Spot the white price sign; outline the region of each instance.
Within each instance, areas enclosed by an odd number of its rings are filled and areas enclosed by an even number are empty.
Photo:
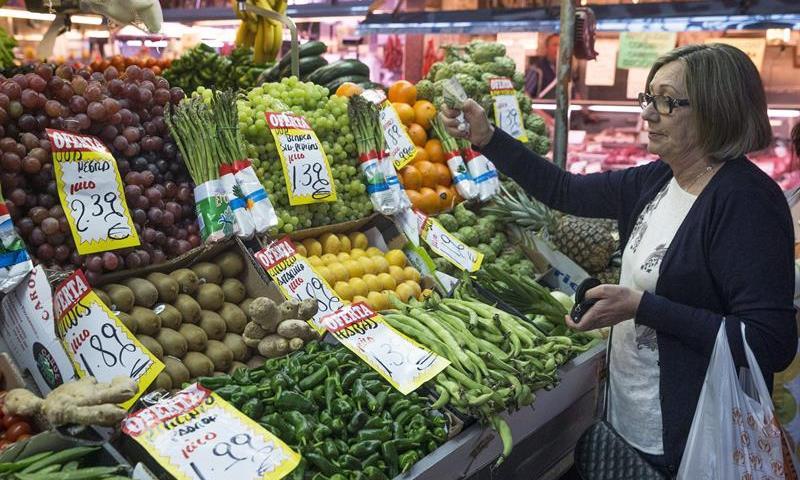
[[[82,272],[78,269],[56,289],[54,299],[57,322],[57,332],[67,353],[80,377],[91,376],[102,382],[109,382],[117,376],[127,376],[136,381],[139,387],[137,395],[121,406],[129,408],[164,368],[163,364],[139,342],[136,338],[99,298],[92,290]]]
[[[465,270],[471,272],[475,272],[480,268],[484,255],[478,251],[471,248],[456,238],[451,234],[437,221],[430,217],[427,217],[421,228],[421,235],[434,252],[446,259],[461,270]]]
[[[82,255],[109,250],[138,246],[140,242],[123,195],[123,187],[116,161],[102,142],[95,137],[48,129],[47,134],[51,144],[54,172],[61,204],[70,226],[78,253]]]
[[[239,412],[219,396],[200,386],[194,384],[153,406],[133,413],[123,421],[122,431],[141,445],[171,474],[179,480],[213,480],[225,478],[240,480],[277,480],[286,476],[298,465],[301,457],[279,439],[250,419]]]
[[[525,142],[528,140],[524,128],[523,119],[512,81],[509,78],[499,77],[490,79],[490,90],[494,103],[494,111],[495,123],[499,128],[520,141]]]
[[[361,95],[368,100],[378,105],[381,125],[383,129],[387,148],[393,161],[395,168],[399,170],[404,167],[413,160],[417,152],[417,148],[411,139],[401,121],[397,112],[391,103],[381,91],[377,90],[366,90]]]
[[[396,330],[386,323],[383,317],[362,303],[355,303],[346,306],[323,318],[322,323],[331,334],[379,373],[393,386],[403,394],[410,393],[435,376],[450,364],[449,360],[439,356]]]
[[[331,202],[336,201],[336,191],[327,157],[317,136],[304,117],[288,113],[265,112],[267,124],[275,140],[284,174],[290,205],[294,206],[320,202]]]
[[[255,257],[259,263],[263,267],[278,286],[285,298],[300,301],[311,298],[316,299],[318,304],[318,311],[309,322],[320,333],[325,330],[320,321],[325,316],[341,308],[344,304],[331,287],[320,275],[316,273],[306,259],[298,255],[293,243],[287,236],[256,253]]]

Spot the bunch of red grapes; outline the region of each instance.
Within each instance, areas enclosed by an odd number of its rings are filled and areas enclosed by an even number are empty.
[[[82,267],[91,281],[104,272],[159,263],[170,257],[184,253],[201,244],[194,210],[193,185],[164,121],[164,111],[184,97],[183,91],[148,69],[132,65],[121,72],[111,65],[101,73],[64,65],[37,64],[27,73],[0,79],[0,183],[14,223],[35,259],[46,267],[66,269]],[[77,253],[65,214],[59,201],[46,127],[97,136],[108,146],[115,158],[124,184],[125,197],[141,242],[139,247],[81,256]]]

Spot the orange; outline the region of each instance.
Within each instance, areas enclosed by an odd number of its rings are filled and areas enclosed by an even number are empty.
[[[435,190],[424,186],[419,192],[419,200],[420,210],[427,214],[433,214],[439,212],[440,200]]]
[[[439,199],[439,211],[443,211],[448,210],[454,206],[454,199],[450,188],[440,185],[436,187],[436,192]]]
[[[421,187],[422,183],[422,176],[419,170],[413,165],[408,165],[401,170],[401,176],[403,180],[404,189],[417,190]]]
[[[424,161],[429,161],[429,156],[427,152],[424,148],[417,148],[415,157],[412,160],[412,164],[417,162]]]
[[[431,122],[437,112],[435,106],[430,102],[426,100],[417,100],[413,106],[417,123],[427,130],[431,128]]]
[[[363,93],[363,88],[351,82],[345,82],[338,87],[335,94],[338,96],[349,97]]]
[[[416,102],[417,94],[417,89],[411,82],[404,80],[400,80],[390,86],[387,97],[390,102],[404,103],[410,106]]]
[[[432,165],[434,165],[436,181],[436,185],[441,185],[446,187],[450,186],[452,182],[452,178],[450,170],[445,163],[436,163]]]
[[[430,162],[425,161],[419,162],[414,165],[419,172],[421,177],[421,185],[425,187],[433,188],[437,185],[436,170],[434,164]]]
[[[424,128],[420,125],[416,123],[412,123],[408,128],[408,132],[410,137],[412,141],[415,145],[423,148],[427,140],[427,134]]]
[[[403,103],[392,103],[402,123],[407,126],[412,124],[414,122],[415,116],[413,108],[407,104]]]
[[[453,194],[454,201],[452,205],[456,205],[464,201],[464,198],[463,198],[455,187],[451,186],[450,188]]]
[[[426,142],[424,147],[428,154],[430,161],[436,163],[441,163],[445,162],[443,149],[440,140],[436,139],[430,139]]]
[[[406,193],[413,207],[417,209],[422,210],[420,204],[421,197],[419,192],[416,190],[405,189]]]

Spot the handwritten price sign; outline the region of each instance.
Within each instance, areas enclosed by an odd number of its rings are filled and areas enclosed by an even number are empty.
[[[323,318],[322,322],[326,329],[343,344],[379,373],[394,387],[403,394],[410,393],[426,382],[434,377],[450,364],[449,360],[437,355],[418,343],[389,326],[381,316],[362,303],[355,303],[343,307],[337,311]]]
[[[57,333],[79,377],[93,376],[102,382],[109,382],[116,376],[128,376],[137,382],[139,389],[135,397],[122,404],[123,408],[129,408],[164,368],[163,364],[139,342],[136,338],[100,299],[92,290],[82,272],[78,269],[56,289],[54,303],[57,322]]]
[[[273,243],[255,254],[256,259],[278,286],[285,298],[301,301],[310,298],[316,299],[318,304],[318,312],[309,322],[320,334],[326,330],[320,323],[322,318],[341,308],[344,304],[327,282],[323,279],[303,257],[297,255],[294,245],[289,237],[285,237]]]
[[[410,163],[416,155],[417,149],[403,125],[396,110],[386,97],[383,92],[376,90],[367,90],[360,95],[375,104],[379,107],[380,120],[383,130],[387,148],[389,151],[395,167],[398,170]]]
[[[494,102],[494,111],[495,123],[499,128],[518,140],[525,142],[528,140],[523,123],[523,119],[517,98],[516,97],[512,81],[504,77],[490,78],[490,92]]]
[[[241,413],[214,393],[198,385],[194,384],[153,406],[133,413],[123,421],[122,431],[141,445],[171,474],[178,480],[213,480],[225,478],[240,480],[277,480],[286,476],[299,464],[300,456],[275,436]]]
[[[465,270],[471,272],[475,272],[480,268],[484,255],[481,253],[469,247],[451,234],[436,220],[427,216],[421,227],[421,236],[434,252],[446,259],[461,270]]]
[[[95,137],[48,129],[46,131],[51,144],[54,170],[60,201],[71,229],[77,250],[81,255],[110,250],[138,246],[140,242],[123,195],[123,188],[116,161],[102,142]]]
[[[284,173],[290,205],[294,206],[322,202],[332,202],[337,200],[333,179],[327,157],[317,136],[304,117],[288,113],[265,112],[267,124],[275,140]]]

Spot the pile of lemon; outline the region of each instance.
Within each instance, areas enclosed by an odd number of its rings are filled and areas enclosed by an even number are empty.
[[[384,252],[376,247],[369,245],[368,237],[362,232],[353,232],[348,235],[327,233],[317,238],[308,238],[295,245],[299,254],[305,257],[316,272],[330,285],[342,300],[367,303],[374,311],[390,308],[390,294],[396,295],[401,301],[406,302],[411,298],[421,298],[424,293],[420,284],[420,272],[407,264],[407,259],[403,251],[395,249]]]

